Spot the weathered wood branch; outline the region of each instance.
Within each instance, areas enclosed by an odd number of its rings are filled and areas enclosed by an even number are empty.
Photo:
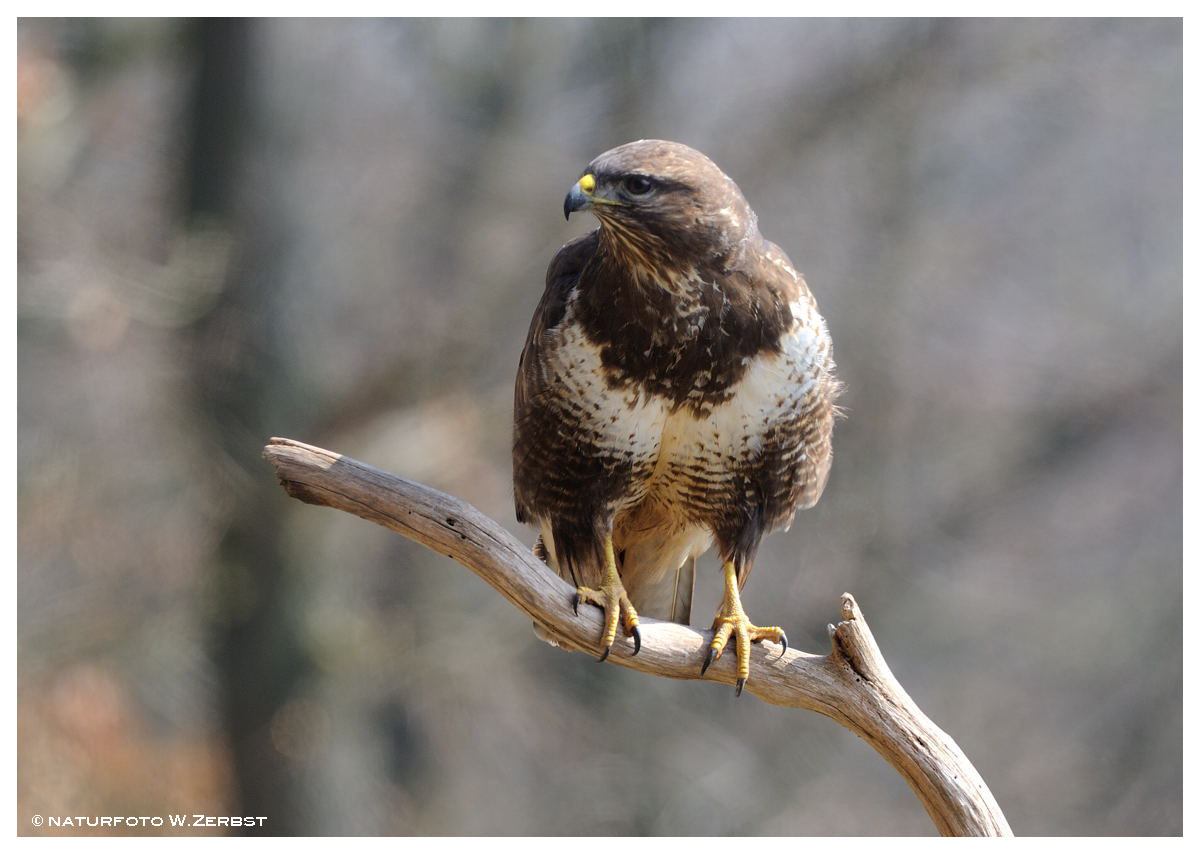
[[[781,658],[778,645],[755,644],[751,658],[751,674],[745,690],[769,703],[817,711],[857,733],[898,770],[922,802],[940,833],[955,836],[1009,836],[1012,832],[987,786],[955,742],[924,715],[892,675],[854,598],[843,594],[840,623],[828,627],[833,651],[824,656],[789,649]],[[506,530],[466,502],[426,486],[381,471],[342,455],[287,439],[273,438],[263,451],[289,495],[308,503],[336,508],[372,521],[458,561],[484,579],[531,619],[546,626],[569,645],[598,656],[601,621],[598,609],[582,608],[577,616],[571,609],[573,590]],[[732,685],[736,682],[734,656],[728,654],[699,676],[709,634],[695,628],[649,619],[641,620],[642,651],[635,657],[629,644],[618,643],[608,661],[647,673],[679,679],[700,679]]]

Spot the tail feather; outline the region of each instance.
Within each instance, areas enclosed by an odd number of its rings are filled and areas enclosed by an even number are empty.
[[[674,589],[674,597],[671,610],[670,620],[675,623],[690,625],[691,607],[695,580],[696,564],[697,560],[694,556],[684,561],[677,571]]]
[[[622,580],[633,604],[641,615],[674,622],[686,625],[690,623],[697,557],[708,548],[712,540],[711,534],[702,529],[685,529],[664,537],[645,538],[627,546],[624,564],[621,568]]]

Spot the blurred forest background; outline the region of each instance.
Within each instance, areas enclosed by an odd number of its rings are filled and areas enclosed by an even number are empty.
[[[272,434],[313,442],[461,496],[515,531],[509,469],[511,393],[518,354],[552,253],[593,222],[563,222],[561,200],[590,157],[641,136],[681,140],[707,153],[742,186],[763,227],[806,275],[829,322],[846,391],[831,480],[822,503],[766,542],[745,601],[758,620],[785,625],[794,646],[821,653],[843,590],[856,594],[898,679],[976,764],[1018,834],[1180,834],[1182,826],[1181,617],[1181,23],[1177,20],[664,20],[140,21],[25,20],[18,24],[19,635],[18,832],[31,833],[30,815],[265,814],[269,834],[932,834],[932,824],[899,776],[861,740],[819,715],[782,710],[711,685],[655,679],[544,646],[521,615],[467,570],[364,521],[287,499],[259,452]],[[721,591],[717,564],[703,562],[695,612],[704,624]]]

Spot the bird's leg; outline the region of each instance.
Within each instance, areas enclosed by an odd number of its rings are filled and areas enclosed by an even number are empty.
[[[626,592],[618,572],[611,535],[605,538],[605,567],[602,582],[598,590],[582,586],[577,588],[574,605],[577,614],[579,604],[584,602],[596,605],[605,611],[604,653],[598,660],[602,662],[607,658],[615,641],[618,625],[623,620],[625,629],[634,639],[634,656],[640,651],[641,643],[638,616]]]
[[[719,659],[731,636],[735,637],[738,663],[736,692],[739,697],[749,674],[750,644],[766,639],[782,644],[781,656],[787,649],[787,639],[783,629],[777,626],[765,627],[756,626],[750,622],[741,604],[735,565],[733,560],[724,562],[725,584],[725,594],[713,625],[715,633],[700,674],[705,673],[712,662]]]

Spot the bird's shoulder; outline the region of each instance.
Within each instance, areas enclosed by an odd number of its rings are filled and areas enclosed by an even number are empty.
[[[537,342],[541,333],[558,326],[563,320],[572,292],[576,287],[581,273],[596,249],[598,238],[597,230],[563,245],[552,259],[547,269],[544,291],[532,319],[525,350]]]
[[[542,383],[541,368],[547,344],[546,334],[564,323],[569,305],[583,269],[596,250],[598,232],[594,231],[566,243],[555,255],[547,268],[544,291],[534,312],[518,365],[518,375],[516,387],[516,407],[518,414],[532,398]]]
[[[781,304],[789,305],[803,299],[811,299],[811,295],[803,275],[798,271],[785,251],[776,244],[759,235],[750,253],[746,253],[744,267],[746,272],[756,285],[758,291],[769,294]]]
[[[548,290],[573,284],[596,251],[599,239],[599,229],[597,228],[563,245],[551,260],[546,272],[546,285]]]

